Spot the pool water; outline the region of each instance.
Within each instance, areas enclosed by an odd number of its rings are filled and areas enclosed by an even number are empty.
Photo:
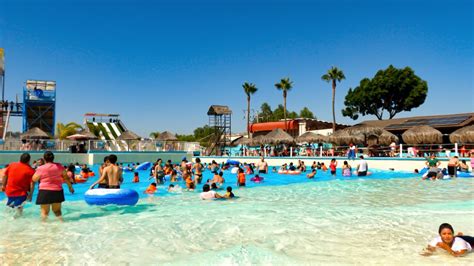
[[[65,223],[60,223],[51,216],[48,222],[41,224],[38,206],[29,203],[25,209],[24,216],[13,220],[13,213],[7,208],[0,213],[0,264],[40,263],[45,264],[126,264],[229,265],[271,264],[285,265],[304,264],[422,264],[437,264],[468,265],[474,263],[474,253],[462,258],[453,258],[442,252],[429,257],[423,257],[418,254],[436,234],[439,224],[449,221],[455,230],[474,235],[474,179],[469,178],[441,181],[422,181],[411,173],[377,171],[365,178],[333,176],[320,170],[315,179],[309,180],[303,175],[289,175],[267,174],[263,183],[257,184],[250,182],[247,176],[247,188],[237,188],[235,175],[225,171],[226,186],[233,186],[237,200],[203,201],[199,199],[199,188],[196,192],[166,193],[167,183],[159,188],[158,193],[150,196],[142,193],[149,184],[147,171],[140,172],[140,184],[131,183],[132,173],[126,173],[123,187],[132,188],[140,192],[141,199],[137,205],[132,207],[104,206],[88,206],[83,200],[83,194],[96,178],[82,184],[75,185],[76,194],[72,195],[65,191],[67,201],[63,205]],[[204,175],[205,180],[213,176],[208,170]],[[0,194],[1,204],[5,204],[4,195]]]

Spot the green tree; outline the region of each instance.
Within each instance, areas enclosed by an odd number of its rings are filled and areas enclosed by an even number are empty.
[[[307,118],[314,119],[314,116],[312,112],[306,107],[305,107],[300,111],[300,115],[298,115],[302,118]]]
[[[250,128],[249,130],[250,122],[250,105],[251,95],[252,95],[258,90],[255,84],[251,83],[245,82],[242,86],[245,93],[247,97],[247,136],[250,137]]]
[[[262,117],[262,122],[266,122],[273,121],[272,116],[273,116],[273,112],[269,104],[265,102],[265,103],[262,104],[260,110],[261,108],[261,111],[259,115]]]
[[[286,105],[287,93],[293,86],[293,82],[288,78],[282,78],[279,83],[276,83],[275,86],[277,90],[281,90],[283,92],[284,106],[284,115],[285,125],[285,129],[288,130],[287,124]]]
[[[154,132],[151,132],[149,135],[149,137],[155,139],[159,137],[161,133],[158,131]]]
[[[378,71],[372,79],[365,78],[361,80],[359,86],[354,89],[350,88],[345,98],[345,109],[342,110],[342,114],[356,120],[361,115],[375,115],[379,120],[383,119],[384,111],[388,112],[390,120],[398,113],[405,111],[409,111],[414,108],[418,107],[423,104],[426,98],[428,90],[427,82],[418,77],[410,67],[406,67],[402,69],[398,69],[390,65],[387,69]]]
[[[341,82],[341,80],[345,79],[345,76],[342,70],[340,70],[336,67],[331,67],[326,74],[325,74],[321,77],[323,81],[331,82],[332,84],[332,104],[333,124],[333,132],[335,132],[336,128],[335,107],[335,98],[336,86],[336,82]]]
[[[74,122],[72,122],[65,124],[61,123],[57,123],[56,129],[57,137],[62,140],[62,139],[66,139],[69,136],[75,134],[79,131],[83,129],[82,126]]]
[[[284,111],[285,113],[283,105],[279,104],[275,110],[273,112],[272,121],[280,121],[278,120],[284,119],[285,115],[284,117]]]

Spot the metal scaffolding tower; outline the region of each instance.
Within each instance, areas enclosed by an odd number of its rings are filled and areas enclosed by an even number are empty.
[[[24,87],[23,94],[23,132],[24,132],[34,127],[38,127],[53,136],[55,132],[56,83],[55,81],[49,81],[27,80]]]
[[[209,117],[209,126],[214,128],[214,136],[211,137],[211,144],[208,150],[208,154],[212,154],[223,155],[226,146],[231,144],[231,118],[232,112],[228,106],[212,105],[209,109],[207,113]]]

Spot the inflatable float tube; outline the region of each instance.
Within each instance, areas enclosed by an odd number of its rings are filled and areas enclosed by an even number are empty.
[[[249,180],[256,183],[259,183],[263,182],[264,178],[262,177],[253,177]]]
[[[226,164],[233,165],[240,165],[240,162],[236,160],[232,160],[228,159],[226,162]]]
[[[149,162],[143,162],[145,163],[140,164],[135,168],[137,171],[142,170],[148,170],[151,166],[152,164]]]
[[[419,174],[423,175],[424,174],[429,170],[427,169],[429,168],[426,167],[422,168],[419,172]]]
[[[457,177],[465,178],[469,178],[474,177],[474,173],[466,172],[459,172],[458,170],[457,175]]]
[[[301,174],[301,171],[297,170],[280,170],[279,169],[278,174],[282,174],[297,175]]]
[[[139,197],[138,193],[134,190],[130,189],[90,189],[84,194],[84,198],[87,204],[92,205],[107,205],[111,204],[118,205],[126,205],[131,206],[135,205],[138,201]]]
[[[239,169],[238,167],[235,167],[231,169],[231,173],[233,174],[237,174],[237,173]]]
[[[88,180],[87,179],[80,177],[76,176],[78,177],[75,177],[75,182],[78,183],[84,183]]]

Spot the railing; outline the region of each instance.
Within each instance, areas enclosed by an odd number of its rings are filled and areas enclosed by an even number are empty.
[[[198,142],[188,142],[172,141],[166,142],[150,140],[132,140],[128,141],[108,140],[92,140],[86,141],[64,140],[28,140],[6,139],[4,143],[0,145],[0,151],[41,151],[45,150],[60,151],[68,151],[74,153],[84,153],[90,151],[118,151],[117,147],[121,147],[121,151],[195,151],[202,150]]]
[[[356,147],[356,154],[371,157],[391,157],[406,158],[427,157],[431,154],[434,154],[438,157],[445,158],[453,156],[468,157],[474,152],[474,143],[466,144],[450,144],[432,144],[420,145],[400,144],[389,146]],[[240,148],[230,147],[226,149],[223,156],[260,156],[277,157],[281,156],[288,157],[298,156],[315,157],[348,157],[349,146],[320,145],[320,146],[307,145],[291,146],[272,146],[266,145],[263,149],[260,147],[244,147]]]

